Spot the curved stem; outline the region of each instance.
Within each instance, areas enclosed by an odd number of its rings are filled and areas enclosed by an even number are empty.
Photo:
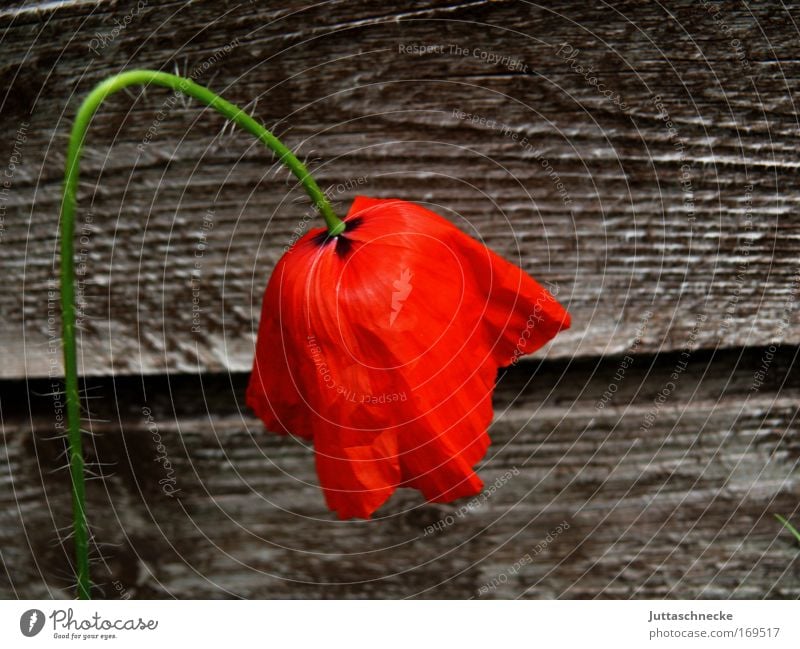
[[[62,316],[62,336],[65,378],[65,395],[67,410],[68,440],[72,489],[74,532],[78,598],[89,599],[91,583],[89,573],[88,548],[88,527],[86,517],[84,464],[80,426],[80,405],[78,383],[75,324],[74,259],[74,227],[80,160],[87,130],[96,111],[106,97],[131,85],[155,84],[169,88],[194,98],[215,109],[229,120],[253,134],[279,157],[279,161],[291,170],[301,183],[326,222],[330,236],[336,236],[345,230],[345,224],[334,213],[327,199],[306,168],[283,143],[248,114],[211,91],[189,79],[158,71],[148,70],[133,70],[115,75],[97,85],[81,104],[71,132],[65,169],[64,190],[61,206],[60,277]]]
[[[793,535],[798,542],[800,542],[800,531],[796,528],[785,518],[778,514],[774,514],[775,518]]]

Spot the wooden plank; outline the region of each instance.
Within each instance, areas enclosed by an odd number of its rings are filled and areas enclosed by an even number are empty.
[[[14,166],[2,204],[0,323],[0,377],[47,376],[61,361],[48,342],[57,332],[57,308],[48,295],[54,277],[58,204],[66,136],[79,100],[95,82],[120,69],[135,67],[178,68],[242,104],[279,131],[300,155],[319,158],[314,171],[344,211],[355,193],[425,201],[543,281],[554,282],[573,315],[574,327],[546,352],[550,358],[618,353],[630,346],[645,310],[655,312],[642,343],[642,351],[681,349],[700,311],[709,317],[695,336],[701,348],[800,343],[797,302],[798,183],[796,152],[798,79],[794,25],[798,5],[749,7],[725,1],[714,16],[697,3],[597,5],[460,2],[340,3],[308,8],[298,4],[276,9],[253,3],[204,2],[151,4],[115,32],[115,20],[132,13],[135,3],[66,2],[0,9],[3,145],[0,174]],[[159,89],[140,97],[116,96],[93,122],[81,194],[82,214],[92,219],[79,250],[85,252],[83,370],[87,375],[249,370],[260,296],[273,265],[308,209],[301,194],[279,174],[272,176],[272,159],[246,136],[222,131],[221,119],[193,105],[184,106]],[[591,68],[625,108],[602,95],[576,68]],[[203,310],[195,332],[193,298]],[[207,237],[195,280],[195,255]],[[202,233],[206,215],[214,228]]]
[[[522,364],[499,375],[490,453],[480,471],[488,490],[473,501],[442,505],[424,505],[414,491],[399,491],[373,522],[339,522],[326,510],[316,483],[311,452],[298,440],[270,435],[242,408],[246,374],[91,380],[93,437],[87,439],[91,462],[104,462],[105,479],[89,482],[89,510],[95,539],[103,548],[93,569],[105,597],[324,597],[725,598],[800,597],[800,556],[796,542],[772,517],[777,512],[797,521],[800,492],[797,404],[800,396],[799,347],[782,348],[760,376],[767,349],[693,353],[676,380],[673,374],[683,359],[681,354]],[[0,497],[0,545],[6,576],[0,579],[0,596],[34,597],[69,596],[64,571],[71,553],[55,531],[69,524],[69,492],[60,454],[64,443],[54,437],[57,412],[48,381],[2,383],[4,442]]]

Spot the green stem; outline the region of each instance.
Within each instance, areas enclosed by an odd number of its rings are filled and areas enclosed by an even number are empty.
[[[800,542],[800,532],[785,518],[779,514],[775,514],[775,518],[790,532],[794,535],[798,542]]]
[[[133,70],[115,75],[98,84],[85,99],[79,108],[70,136],[65,172],[63,197],[61,206],[60,277],[62,316],[62,336],[65,378],[65,396],[67,409],[68,439],[72,491],[77,582],[77,594],[80,599],[90,599],[90,584],[88,553],[88,528],[86,516],[84,464],[80,426],[80,404],[78,383],[75,322],[74,226],[81,154],[87,130],[98,107],[110,95],[131,85],[157,84],[193,97],[219,112],[229,120],[253,134],[278,156],[279,160],[298,178],[325,221],[332,237],[344,232],[345,224],[334,213],[327,199],[306,168],[283,143],[248,114],[211,91],[189,79],[158,71],[146,70]]]

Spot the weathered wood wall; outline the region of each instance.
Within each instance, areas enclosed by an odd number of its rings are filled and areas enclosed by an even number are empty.
[[[258,421],[240,411],[246,375],[161,378],[142,383],[132,378],[91,382],[93,430],[91,460],[109,477],[89,483],[92,527],[103,548],[94,572],[112,598],[121,585],[131,597],[414,597],[800,597],[798,550],[770,513],[794,511],[800,493],[794,468],[800,456],[796,419],[800,389],[795,350],[777,360],[760,392],[749,391],[762,351],[699,353],[646,435],[639,430],[681,356],[637,357],[607,407],[597,408],[623,358],[558,362],[516,368],[500,377],[490,453],[482,474],[492,494],[463,504],[422,506],[413,492],[396,494],[375,522],[341,523],[325,512],[308,449],[301,442],[264,433]],[[54,530],[69,525],[70,500],[60,440],[52,440],[52,396],[33,397],[29,406],[22,391],[10,394],[6,450],[14,493],[1,504],[9,519],[0,532],[3,548],[13,548],[9,592],[48,597],[70,582],[56,578],[68,559]],[[547,543],[547,535],[565,520],[570,527]],[[47,382],[30,385],[33,394],[47,393]],[[13,538],[22,520],[28,539]]]
[[[114,71],[135,67],[177,69],[244,105],[314,164],[315,174],[343,211],[356,193],[424,201],[539,278],[554,283],[575,324],[545,352],[499,379],[492,449],[483,471],[488,484],[512,471],[512,478],[474,506],[421,506],[411,493],[396,498],[376,523],[341,524],[325,511],[309,452],[295,441],[270,437],[242,407],[262,289],[277,257],[309,213],[303,195],[249,136],[229,131],[217,115],[159,89],[118,95],[99,112],[91,130],[81,192],[83,371],[95,378],[93,457],[114,474],[91,484],[92,525],[103,556],[95,568],[105,596],[248,597],[799,597],[798,549],[771,516],[798,512],[797,350],[800,343],[798,219],[798,4],[660,3],[331,2],[318,5],[210,1],[9,3],[0,10],[0,218],[0,378],[0,412],[4,435],[0,504],[1,595],[63,596],[69,548],[58,539],[69,508],[56,425],[59,408],[47,376],[60,368],[55,279],[58,205],[66,136],[78,103],[92,85]],[[661,403],[656,400],[684,359],[689,365]],[[562,520],[570,529],[544,541]],[[180,493],[164,494],[169,474]],[[425,534],[450,515],[454,524]]]

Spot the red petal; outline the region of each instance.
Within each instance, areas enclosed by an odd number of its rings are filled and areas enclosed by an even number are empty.
[[[270,428],[314,438],[319,478],[328,503],[342,518],[370,516],[399,485],[417,488],[430,501],[448,501],[480,492],[482,483],[473,470],[490,445],[486,431],[492,419],[491,396],[498,367],[540,347],[569,323],[569,315],[540,284],[432,212],[412,203],[357,197],[347,218],[348,228],[343,236],[329,240],[322,229],[310,232],[278,263],[265,294],[253,373],[247,396],[248,403]]]

